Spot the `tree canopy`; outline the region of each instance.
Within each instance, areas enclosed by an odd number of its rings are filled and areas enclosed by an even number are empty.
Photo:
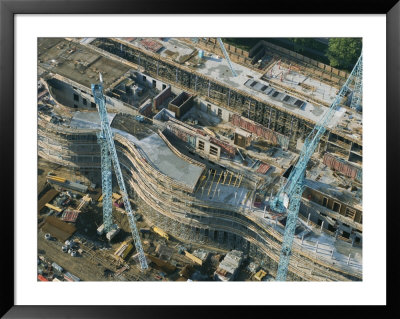
[[[362,45],[362,38],[330,38],[327,52],[327,56],[330,62],[330,65],[335,68],[351,70],[357,61],[358,57],[360,56]]]

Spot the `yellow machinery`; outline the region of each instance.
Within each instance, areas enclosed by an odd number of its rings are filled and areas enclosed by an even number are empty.
[[[169,235],[163,230],[155,226],[153,226],[153,231],[162,237],[168,240],[169,240]]]
[[[58,213],[62,212],[62,209],[56,206],[52,205],[48,203],[46,203],[45,206],[49,208],[58,212]]]
[[[48,180],[61,183],[65,183],[66,181],[66,179],[61,177],[55,176],[48,176],[48,178],[47,176]]]
[[[254,275],[254,279],[255,279],[259,281],[263,281],[262,280],[267,274],[268,273],[261,269]]]
[[[112,193],[112,197],[115,201],[121,199],[122,197],[121,195],[116,193]],[[98,200],[98,202],[101,202],[103,198],[103,196],[102,194]]]
[[[203,130],[209,134],[210,135],[214,137],[216,137],[215,133],[209,129],[205,127],[203,127]]]
[[[202,264],[202,260],[199,258],[193,255],[187,251],[185,251],[185,256],[192,260],[193,261],[201,266]]]
[[[132,250],[133,246],[132,244],[126,241],[125,240],[115,252],[114,255],[117,257],[121,257],[119,258],[125,259],[126,257],[129,253]]]

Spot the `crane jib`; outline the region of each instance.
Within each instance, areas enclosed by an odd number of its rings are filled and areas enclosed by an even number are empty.
[[[271,200],[270,205],[271,209],[280,212],[287,211],[287,218],[281,252],[276,279],[280,281],[286,280],[292,244],[296,227],[298,213],[304,186],[304,179],[307,165],[328,125],[334,114],[340,105],[340,102],[349,90],[349,85],[354,79],[356,88],[360,90],[362,71],[362,51],[360,56],[352,71],[344,84],[339,91],[329,109],[318,123],[314,127],[310,134],[306,138],[300,154],[299,159],[290,173],[286,182],[280,189],[275,197]],[[287,206],[283,201],[289,199]]]

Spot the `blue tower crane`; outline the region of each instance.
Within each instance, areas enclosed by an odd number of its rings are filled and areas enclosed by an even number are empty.
[[[91,87],[95,101],[97,105],[101,121],[101,133],[98,134],[98,138],[101,149],[102,160],[101,164],[103,184],[103,194],[107,194],[107,200],[109,196],[110,198],[109,202],[111,203],[111,168],[110,157],[111,157],[120,190],[129,222],[136,249],[138,253],[141,269],[144,270],[148,268],[147,261],[144,253],[134,217],[128,196],[118,158],[107,114],[105,98],[103,94],[103,81],[100,73],[100,83],[91,85]],[[109,211],[102,211],[109,215],[104,215],[105,226],[106,228],[106,222],[112,224],[111,210]],[[107,205],[106,198],[103,198],[103,205]]]
[[[359,110],[362,108],[362,79],[363,73],[362,62],[362,58],[359,66],[355,73],[354,80],[354,85],[351,102],[350,104],[350,108],[354,109]]]
[[[234,77],[238,76],[234,69],[228,54],[221,39],[222,38],[217,38],[217,40],[221,48],[222,53],[223,53],[225,58],[232,73]],[[192,42],[197,43],[198,43],[198,38],[191,38]]]
[[[103,218],[104,230],[106,233],[112,230],[113,226],[112,215],[112,181],[111,160],[103,126],[101,132],[97,133],[97,139],[100,146],[101,156],[101,160],[102,186],[103,208]]]
[[[335,112],[339,107],[341,101],[348,91],[350,85],[354,80],[357,84],[356,76],[360,74],[360,68],[362,71],[362,51],[360,56],[348,78],[338,93],[330,107],[313,129],[306,139],[298,160],[291,172],[285,184],[281,187],[276,196],[272,198],[269,204],[271,210],[282,213],[287,213],[287,218],[281,250],[276,279],[278,281],[286,281],[288,268],[296,226],[300,204],[304,186],[304,180],[307,164],[315,150],[321,138],[326,131],[326,127],[332,118]]]
[[[234,77],[238,76],[234,69],[228,54],[221,39],[222,38],[217,38],[217,42],[218,41],[222,51],[224,55],[226,60],[228,63],[230,69]]]

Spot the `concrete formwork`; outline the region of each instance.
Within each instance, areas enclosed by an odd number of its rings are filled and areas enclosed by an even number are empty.
[[[315,125],[314,121],[273,105],[271,105],[257,98],[235,88],[235,86],[229,87],[205,76],[188,69],[175,63],[165,61],[154,55],[142,51],[126,44],[120,43],[115,40],[101,38],[103,39],[96,39],[93,44],[100,48],[125,59],[130,62],[138,64],[145,69],[146,72],[153,76],[157,76],[174,85],[194,93],[214,103],[237,113],[288,137],[290,141],[289,148],[295,149],[296,145],[297,139],[304,139]],[[360,144],[362,142],[338,132],[337,134],[342,135],[344,139]],[[121,44],[125,46],[123,51],[119,50]],[[323,139],[328,135],[330,130],[328,130]]]

